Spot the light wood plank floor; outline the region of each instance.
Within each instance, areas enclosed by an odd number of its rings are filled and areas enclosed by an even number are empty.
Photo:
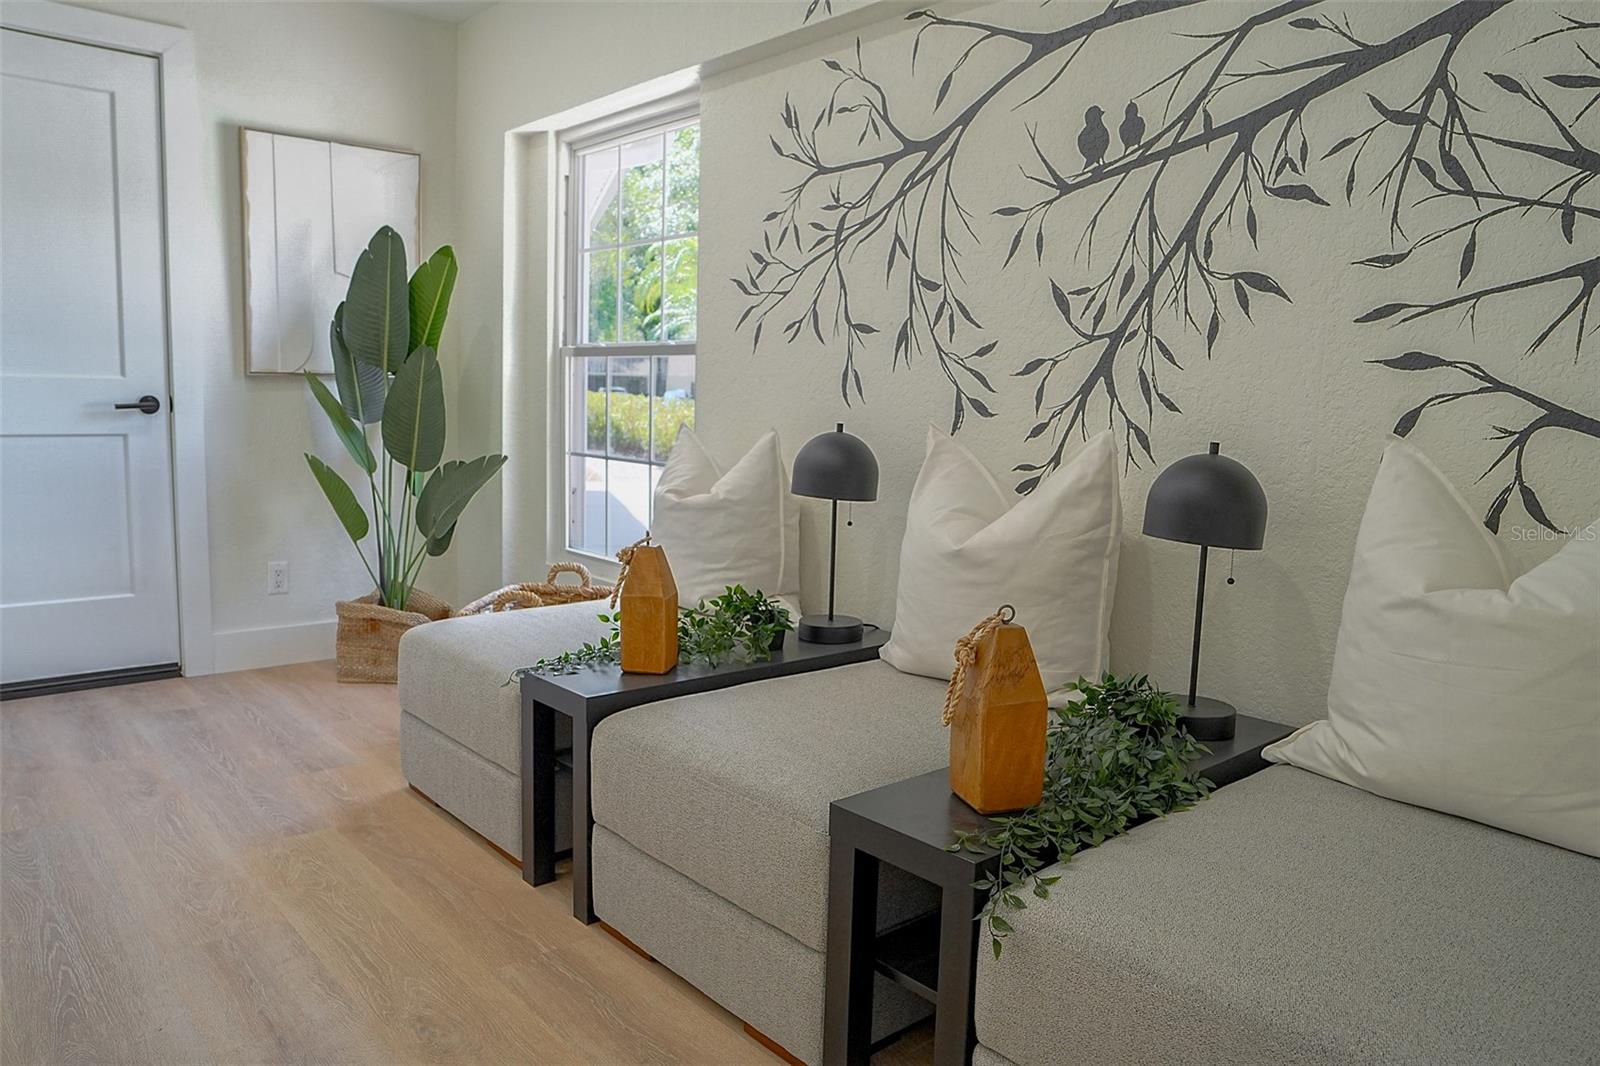
[[[567,879],[536,890],[471,832],[407,788],[398,767],[398,711],[393,687],[337,685],[330,664],[318,663],[0,703],[0,1060],[6,1064],[82,1062],[195,1063],[776,1063],[729,1014],[667,970],[570,917]],[[919,1029],[877,1057],[882,1064],[927,1062],[932,1034]]]

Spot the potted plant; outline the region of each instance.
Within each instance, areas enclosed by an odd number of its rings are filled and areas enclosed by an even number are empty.
[[[744,607],[744,615],[747,629],[752,633],[766,635],[769,650],[775,652],[782,649],[788,633],[795,629],[791,614],[781,601],[758,592],[752,594]],[[735,591],[742,591],[736,586]]]
[[[329,323],[336,395],[310,371],[305,379],[349,455],[366,475],[371,518],[353,488],[326,462],[307,452],[307,463],[366,567],[375,588],[361,599],[338,602],[337,675],[340,681],[393,682],[400,638],[408,628],[450,615],[450,606],[414,587],[424,561],[446,552],[463,509],[506,461],[503,455],[444,461],[446,417],[438,350],[458,269],[453,249],[441,246],[407,281],[404,243],[394,228],[380,227],[354,265],[346,296]],[[372,533],[372,558],[361,543]]]
[[[701,606],[725,621],[737,644],[753,655],[761,649],[771,652],[781,650],[787,633],[794,629],[790,613],[781,601],[768,596],[759,590],[749,591],[738,585],[725,587],[724,592]]]

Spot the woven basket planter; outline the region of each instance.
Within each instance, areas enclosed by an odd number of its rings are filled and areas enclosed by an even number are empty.
[[[462,616],[606,599],[612,595],[612,586],[594,583],[588,568],[576,563],[558,563],[550,567],[545,581],[510,585],[478,599],[459,610],[456,615]],[[579,579],[578,584],[558,582],[560,574],[572,574]]]
[[[338,681],[358,683],[395,683],[399,645],[402,636],[413,627],[452,616],[452,608],[445,602],[417,589],[412,589],[406,610],[397,610],[379,604],[376,590],[355,601],[337,601],[336,676]]]

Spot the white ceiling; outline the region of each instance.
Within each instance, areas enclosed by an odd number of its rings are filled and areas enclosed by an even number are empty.
[[[376,4],[438,21],[457,23],[464,21],[494,5],[495,0],[368,0]]]

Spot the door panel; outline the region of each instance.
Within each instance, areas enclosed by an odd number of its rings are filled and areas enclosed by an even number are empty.
[[[4,485],[6,529],[0,544],[0,571],[5,575],[4,594],[7,607],[66,600],[134,595],[129,516],[130,500],[126,437],[112,434],[7,436],[0,451],[0,484]],[[96,516],[91,522],[81,519],[85,514]]]
[[[158,65],[154,59],[4,29],[0,34],[0,199],[0,681],[8,682],[178,661],[178,643],[162,230]],[[156,415],[114,409],[148,393],[162,402]]]
[[[0,159],[0,179],[5,187],[4,213],[0,218],[0,248],[5,248],[3,282],[6,315],[0,321],[0,346],[5,352],[5,373],[46,376],[71,372],[122,376],[124,366],[117,289],[114,98],[108,93],[12,76],[8,70],[0,89],[4,96],[4,141]],[[51,356],[64,350],[78,353],[78,364],[68,371]],[[68,315],[54,296],[77,289],[81,294]],[[48,121],[12,121],[18,115],[50,116]],[[16,249],[34,253],[49,248],[50,255],[16,255]]]

